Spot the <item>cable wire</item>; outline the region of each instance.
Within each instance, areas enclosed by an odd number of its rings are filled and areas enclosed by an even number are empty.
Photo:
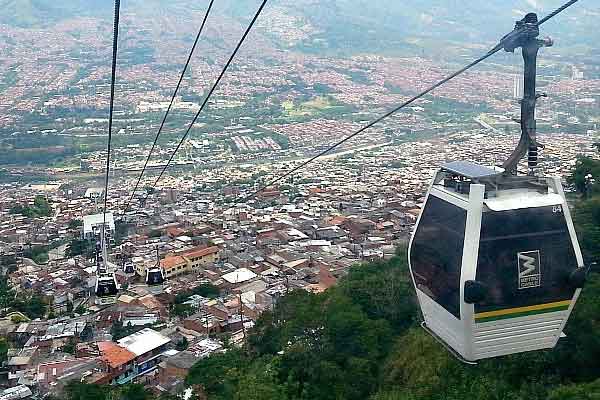
[[[120,0],[115,0],[114,7],[114,21],[112,55],[112,63],[111,82],[110,95],[109,116],[108,139],[107,147],[106,170],[104,196],[103,220],[101,240],[102,238],[102,249],[105,245],[105,235],[108,193],[111,156],[112,131],[113,127],[114,101],[115,93],[116,73],[117,61],[120,14]]]
[[[169,115],[177,95],[194,53],[212,8],[215,0],[211,0],[209,4],[198,32],[183,69],[167,110],[163,118],[151,148],[139,177],[126,205],[125,212],[127,212],[137,190],[138,189],[147,167],[155,149],[167,119]]]
[[[281,181],[320,158],[382,121],[418,100],[424,96],[487,59],[504,48],[503,41],[502,41],[487,53],[469,64],[463,68],[450,75],[397,107],[364,126],[357,131],[348,136],[342,140],[332,145],[325,150],[314,156],[293,169],[274,179],[251,194],[243,199],[240,203],[244,203],[253,198],[266,189]],[[541,25],[576,3],[579,0],[572,0],[567,3],[537,23],[537,27]]]
[[[162,178],[165,172],[173,161],[175,155],[181,146],[185,141],[196,122],[202,112],[222,79],[230,66],[234,59],[263,10],[268,0],[263,0],[263,1],[233,52],[217,79],[214,83],[204,100],[200,108],[185,133],[172,153],[167,164],[165,166],[156,180],[153,187],[156,187],[158,183]],[[144,200],[147,199],[148,195],[146,195]]]
[[[579,1],[580,0],[571,0],[553,12],[548,15],[537,23],[538,26],[540,26],[565,10],[573,5]]]

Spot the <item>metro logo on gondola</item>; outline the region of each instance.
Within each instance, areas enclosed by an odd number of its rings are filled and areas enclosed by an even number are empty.
[[[518,253],[518,272],[519,276],[518,289],[525,289],[539,287],[541,286],[541,273],[540,254],[539,249],[535,251],[523,252]]]

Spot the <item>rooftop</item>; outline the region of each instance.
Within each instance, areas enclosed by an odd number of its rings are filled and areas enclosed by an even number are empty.
[[[179,265],[184,264],[186,263],[185,259],[181,256],[169,256],[160,261],[160,265],[165,269],[169,269]]]
[[[145,354],[170,342],[170,339],[155,331],[149,328],[147,328],[119,340],[118,344],[138,356]]]
[[[241,268],[230,273],[223,275],[222,278],[229,283],[235,284],[245,282],[250,280],[258,276],[253,272],[246,268]]]
[[[189,258],[203,257],[208,255],[218,253],[220,249],[216,246],[212,246],[207,248],[190,250],[190,251],[183,253],[182,256]]]
[[[124,348],[118,345],[113,342],[98,342],[98,348],[102,355],[103,360],[107,362],[112,368],[116,368],[133,360],[137,355]]]
[[[96,214],[94,215],[88,215],[83,217],[84,228],[84,232],[93,232],[93,227],[99,225],[103,224],[104,220],[104,214]],[[106,223],[109,227],[110,230],[115,230],[115,224],[114,219],[112,213],[106,213]]]

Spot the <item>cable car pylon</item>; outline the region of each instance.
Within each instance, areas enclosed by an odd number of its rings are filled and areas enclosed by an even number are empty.
[[[409,266],[424,321],[422,326],[463,362],[473,363],[478,360],[517,353],[552,348],[556,346],[585,282],[586,269],[560,178],[537,176],[538,162],[535,113],[537,99],[541,96],[536,91],[536,61],[540,48],[552,45],[552,40],[539,40],[539,26],[549,18],[539,21],[536,14],[530,13],[517,23],[514,31],[504,37],[498,46],[509,52],[521,47],[524,60],[524,97],[521,103],[521,140],[502,168],[482,166],[464,161],[453,162],[443,165],[433,179],[409,244]],[[518,164],[528,153],[528,172],[518,175]]]

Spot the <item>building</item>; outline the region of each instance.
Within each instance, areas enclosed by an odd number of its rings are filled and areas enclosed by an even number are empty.
[[[83,216],[83,238],[90,240],[99,237],[102,227],[104,223],[104,214],[94,214],[94,215]],[[106,213],[106,234],[108,238],[114,237],[115,229],[115,225],[114,218],[112,213]]]
[[[196,271],[199,267],[205,267],[214,263],[218,261],[219,253],[219,248],[215,246],[210,247],[195,249],[188,251],[182,254],[182,256],[187,262],[189,267],[192,271]]]
[[[131,382],[143,375],[147,374],[156,370],[158,365],[162,360],[168,350],[167,347],[171,340],[159,333],[149,328],[147,328],[121,339],[116,343],[110,342],[100,342],[98,345],[103,360],[106,366],[109,378],[106,383],[117,384],[126,384]]]
[[[186,273],[191,272],[191,268],[189,266],[187,261],[181,256],[168,256],[160,261],[160,265],[164,272],[166,278],[170,278]]]
[[[197,248],[186,251],[178,255],[168,255],[160,261],[160,265],[163,271],[165,278],[172,278],[183,274],[195,272],[202,268],[206,268],[219,260],[219,254],[220,248],[215,246],[204,248]],[[155,265],[146,263],[138,263],[136,266],[136,271],[138,275],[145,278],[147,268],[155,268]]]

